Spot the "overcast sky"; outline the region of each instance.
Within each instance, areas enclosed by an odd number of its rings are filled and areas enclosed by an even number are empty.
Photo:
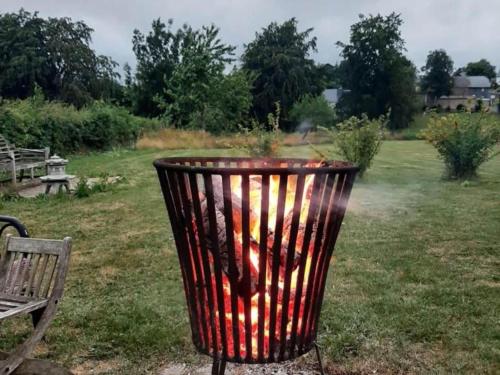
[[[173,18],[177,27],[186,22],[195,27],[212,23],[220,27],[223,41],[238,46],[237,53],[241,53],[243,44],[252,40],[256,32],[273,21],[281,22],[292,17],[298,18],[300,30],[310,27],[315,28],[313,33],[318,39],[318,53],[313,56],[318,62],[336,63],[339,59],[339,51],[334,42],[348,40],[350,25],[358,20],[358,14],[388,14],[393,11],[401,13],[404,21],[402,34],[406,42],[407,54],[419,69],[424,64],[428,51],[444,47],[453,60],[456,68],[485,57],[495,66],[500,67],[500,0],[308,0],[161,0],[0,0],[0,12],[16,11],[22,7],[29,11],[39,10],[42,16],[62,17],[67,16],[75,20],[83,20],[94,29],[93,44],[98,53],[110,56],[122,65],[127,62],[134,66],[135,60],[132,50],[131,40],[133,29],[148,30],[153,19],[160,17],[164,19]]]

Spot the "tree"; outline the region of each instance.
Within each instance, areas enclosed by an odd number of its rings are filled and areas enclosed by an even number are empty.
[[[208,103],[218,80],[222,79],[226,63],[232,61],[229,55],[233,53],[234,47],[221,44],[218,35],[219,30],[214,26],[210,26],[194,31],[189,28],[185,29],[179,51],[180,61],[175,67],[170,78],[165,77],[164,86],[167,99],[166,113],[174,124],[179,127],[187,126],[191,113],[202,112]]]
[[[306,95],[297,102],[294,105],[290,111],[290,119],[299,125],[299,130],[307,131],[312,128],[323,127],[330,127],[335,124],[336,118],[335,110],[329,105],[325,98],[321,95],[314,97],[310,95]]]
[[[179,63],[179,52],[180,44],[182,39],[183,29],[179,29],[176,33],[171,30],[173,22],[170,18],[166,24],[159,19],[152,21],[152,28],[146,36],[137,29],[134,30],[132,41],[133,47],[137,62],[134,82],[129,86],[131,87],[130,94],[134,112],[141,115],[156,116],[161,114],[162,110],[158,105],[158,100],[166,101],[164,85],[165,80],[170,78],[176,65]]]
[[[219,79],[214,86],[210,96],[212,105],[220,110],[223,116],[219,124],[220,131],[233,131],[240,130],[240,128],[248,119],[249,112],[252,104],[252,98],[251,91],[253,83],[253,77],[246,72],[240,69],[234,69],[231,73],[224,76],[223,79]]]
[[[496,67],[492,65],[489,61],[483,58],[476,62],[471,62],[466,65],[464,69],[465,73],[469,76],[485,76],[491,80],[496,79]]]
[[[337,64],[333,65],[326,63],[327,64],[318,65],[319,74],[323,77],[324,83],[325,88],[338,88],[342,86],[343,78],[343,68],[344,70],[343,64]]]
[[[245,50],[242,59],[244,69],[254,73],[255,77],[253,92],[253,111],[259,121],[264,122],[268,113],[273,112],[273,106],[279,101],[281,108],[281,119],[287,119],[289,110],[298,99],[307,94],[318,95],[324,88],[325,84],[321,73],[309,55],[316,50],[316,38],[311,36],[312,28],[299,32],[297,28],[297,21],[294,17],[281,24],[272,23],[255,36],[254,40],[245,46]],[[286,123],[282,120],[280,126],[286,127]]]
[[[198,109],[190,114],[188,126],[192,128],[201,129],[214,133],[230,132],[239,131],[248,121],[249,112],[252,102],[251,90],[252,86],[252,78],[244,71],[240,69],[234,69],[231,73],[217,77],[210,81],[210,85],[205,100],[201,102]]]
[[[199,109],[190,107],[194,101],[205,96],[209,79],[215,75],[221,75],[226,63],[233,61],[232,57],[235,47],[223,44],[218,36],[219,29],[214,26],[203,27],[199,30],[194,30],[186,24],[176,31],[172,31],[173,20],[169,20],[167,24],[158,19],[153,21],[151,30],[147,36],[135,29],[133,39],[133,49],[137,59],[137,69],[134,85],[134,94],[135,112],[142,115],[155,116],[162,114],[168,104],[175,121],[182,117],[181,123],[185,125],[186,111],[190,112]],[[188,100],[188,94],[182,95],[182,90],[189,90],[190,95],[195,96]],[[189,101],[181,104],[179,95]]]
[[[9,98],[24,98],[33,95],[36,86],[40,87],[47,98],[61,100],[79,106],[86,104],[94,99],[106,99],[111,97],[119,87],[117,80],[119,76],[115,70],[117,64],[109,57],[96,55],[95,51],[90,48],[92,29],[81,21],[74,22],[69,18],[40,18],[37,13],[32,14],[21,9],[18,13],[8,13],[0,15],[0,95]]]
[[[422,71],[425,72],[422,82],[422,89],[432,97],[434,101],[444,95],[449,95],[451,91],[452,85],[453,61],[447,54],[446,51],[441,49],[441,50],[430,51],[427,57],[426,65],[422,67]]]
[[[390,112],[390,120],[389,125],[392,129],[403,128],[408,126],[415,112],[416,92],[416,70],[414,66],[403,54],[405,50],[400,28],[403,22],[400,15],[393,13],[386,17],[379,15],[366,17],[360,14],[360,21],[352,26],[349,44],[338,42],[337,45],[342,49],[341,54],[344,60],[341,64],[343,72],[343,87],[351,91],[342,96],[337,106],[340,115],[345,118],[355,115],[359,116],[365,112],[369,118],[376,118]]]

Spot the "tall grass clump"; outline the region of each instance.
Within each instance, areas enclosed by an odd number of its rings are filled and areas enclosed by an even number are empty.
[[[436,148],[445,165],[445,177],[449,179],[459,179],[463,180],[476,177],[479,166],[496,155],[495,147],[500,141],[500,123],[497,118],[483,113],[480,116],[467,112],[459,114],[451,114],[444,116],[435,115],[429,119],[427,126],[422,133],[423,137]]]
[[[267,117],[267,124],[260,123],[254,120],[250,128],[243,128],[242,133],[238,135],[232,143],[233,147],[244,150],[249,156],[257,158],[260,157],[276,157],[282,144],[281,133],[279,128],[279,124],[281,108],[279,103],[276,103],[276,108],[274,113],[269,113]]]

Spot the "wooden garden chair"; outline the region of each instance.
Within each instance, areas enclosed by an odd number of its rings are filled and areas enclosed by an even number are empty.
[[[35,348],[44,335],[55,316],[57,306],[63,294],[64,284],[68,268],[71,245],[71,238],[67,237],[63,240],[53,240],[26,238],[7,236],[5,250],[0,259],[0,321],[24,314],[31,314],[34,326],[33,334],[10,354],[6,360],[0,361],[0,375],[11,374]]]

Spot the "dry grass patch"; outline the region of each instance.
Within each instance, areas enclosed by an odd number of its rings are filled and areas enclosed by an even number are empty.
[[[199,130],[187,130],[168,128],[170,129],[163,129],[157,132],[144,134],[138,141],[136,147],[139,149],[155,149],[166,150],[189,149],[218,149],[239,148],[257,141],[253,138],[242,133],[238,133],[216,136],[210,133]],[[296,133],[282,133],[281,138],[282,146],[293,146],[308,145],[309,143],[318,144],[329,142],[329,138],[324,136],[323,132],[311,132],[304,138],[304,134]],[[311,151],[311,157],[317,157],[313,151]]]

